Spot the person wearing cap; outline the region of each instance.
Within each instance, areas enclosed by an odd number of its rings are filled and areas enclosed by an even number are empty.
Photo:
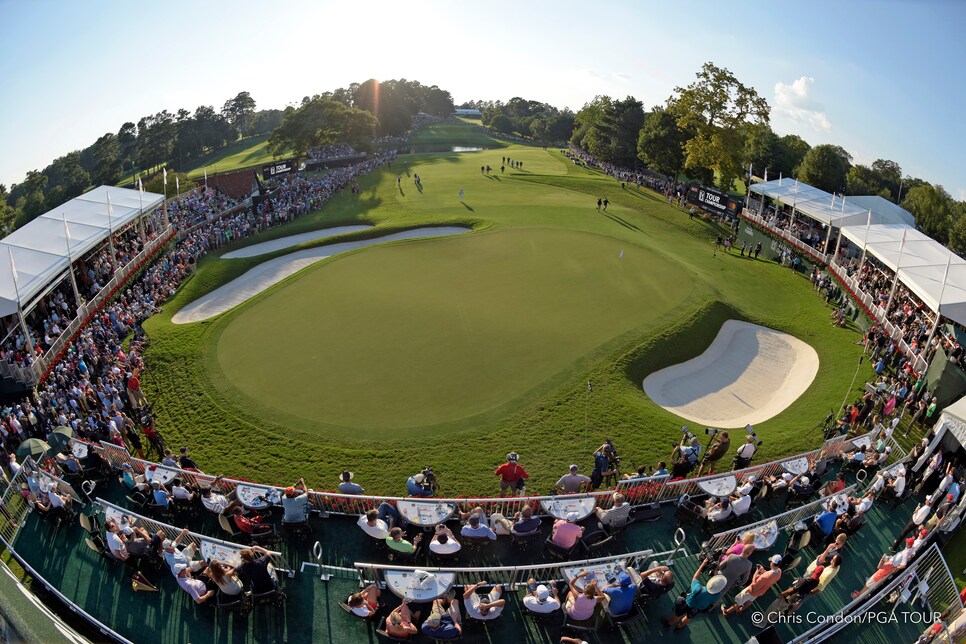
[[[126,385],[128,398],[132,409],[135,411],[148,404],[148,402],[142,391],[137,368],[132,372],[127,374],[127,381]]]
[[[526,471],[519,463],[519,456],[516,452],[512,452],[506,455],[506,462],[497,467],[494,474],[500,477],[500,497],[504,496],[509,489],[510,495],[514,496],[519,492],[521,495],[525,494],[525,482],[529,475]]]
[[[704,559],[695,572],[691,582],[690,589],[685,597],[675,602],[675,611],[672,616],[663,618],[662,622],[666,627],[675,626],[679,630],[685,628],[690,620],[697,615],[710,609],[720,600],[728,580],[722,575],[715,575],[708,580],[707,585],[702,585],[699,579],[708,563],[708,559]]]
[[[152,480],[151,484],[153,501],[155,505],[159,506],[166,509],[168,508],[171,496],[165,487],[157,480]]]
[[[617,476],[618,470],[611,465],[614,461],[615,451],[613,446],[610,442],[606,442],[593,453],[594,463],[594,467],[591,475],[590,492],[600,487],[605,479],[610,476]]]
[[[595,513],[598,520],[606,527],[621,527],[626,525],[629,521],[632,507],[625,499],[624,495],[620,493],[615,493],[612,497],[612,507],[608,509],[603,509],[599,507],[595,508]]]
[[[726,617],[735,614],[741,614],[756,600],[763,596],[780,580],[782,573],[781,564],[783,559],[780,554],[776,554],[769,558],[769,566],[767,570],[762,566],[758,565],[749,584],[735,597],[735,603],[728,607],[722,606],[722,612]]]
[[[569,473],[562,476],[557,482],[555,487],[558,494],[572,494],[579,493],[584,489],[589,489],[591,482],[591,478],[584,475],[578,474],[579,468],[577,464],[572,464],[569,469]]]
[[[409,477],[407,481],[407,494],[411,496],[424,497],[429,497],[433,496],[433,492],[432,488],[426,485],[426,473],[420,472]]]
[[[180,565],[186,566],[192,573],[201,570],[206,567],[205,562],[200,560],[196,561],[192,561],[194,555],[196,550],[196,546],[193,542],[180,551],[178,547],[182,541],[189,533],[188,529],[184,528],[174,540],[166,539],[162,542],[162,546],[165,561],[173,573],[177,576],[178,572],[175,568]]]
[[[716,500],[714,496],[707,501],[705,509],[705,516],[708,521],[715,523],[724,521],[731,517],[733,512],[729,497],[722,497]]]
[[[362,495],[365,491],[363,487],[353,481],[354,473],[346,470],[341,473],[338,489],[339,493],[351,495]]]
[[[484,579],[475,584],[466,586],[463,595],[464,607],[468,615],[474,619],[486,621],[496,619],[501,614],[506,602],[501,596],[503,588],[498,584],[493,587],[488,594],[482,596],[475,591],[488,584]]]
[[[528,587],[528,591],[522,601],[524,607],[532,613],[541,614],[549,614],[555,612],[560,609],[561,605],[557,589],[555,585],[548,586],[544,584],[537,584],[533,577],[527,581]]]
[[[668,592],[673,588],[674,582],[674,572],[667,566],[661,565],[649,569],[639,573],[633,567],[628,567],[627,571],[636,585],[640,594],[648,598],[654,598],[659,597]]]
[[[197,464],[188,454],[188,447],[183,445],[180,449],[180,455],[178,461],[180,468],[185,470],[200,471],[200,469]]]
[[[193,600],[197,604],[202,604],[215,595],[214,590],[209,590],[204,582],[199,579],[195,579],[191,577],[191,568],[184,564],[176,564],[172,569],[177,579],[178,584]]]
[[[789,483],[789,490],[785,500],[786,507],[793,502],[801,502],[806,500],[814,494],[815,490],[811,480],[807,475],[802,474],[794,477]]]
[[[620,617],[629,614],[632,610],[637,593],[637,587],[633,582],[631,575],[627,572],[621,572],[614,583],[611,583],[602,590],[606,597],[605,607],[612,617]]]
[[[465,537],[495,540],[497,536],[495,532],[487,523],[487,519],[483,510],[480,506],[467,513],[462,514],[461,517],[465,522],[461,529],[461,536]]]
[[[755,487],[756,477],[753,475],[747,475],[741,480],[741,485],[737,488],[736,492],[744,496],[750,496]]]
[[[698,464],[703,447],[700,440],[697,436],[691,436],[688,443],[688,435],[684,434],[680,443],[673,448],[671,459],[674,463],[671,474],[672,478],[682,478],[687,476]]]
[[[281,500],[283,508],[283,523],[287,523],[294,524],[303,523],[307,522],[306,507],[308,500],[308,491],[303,477],[296,484],[285,489],[284,494]]]
[[[576,524],[579,519],[579,515],[575,512],[571,512],[566,515],[566,519],[558,519],[554,522],[551,540],[555,545],[567,551],[571,550],[577,543],[584,533],[585,528]]]
[[[841,492],[846,486],[846,481],[845,474],[839,471],[834,479],[825,484],[821,491],[821,496],[829,496]]]
[[[201,498],[202,504],[206,509],[215,514],[226,514],[232,511],[236,508],[243,508],[242,503],[238,499],[230,500],[223,494],[216,491],[222,479],[221,475],[215,478],[210,486],[201,490]]]
[[[732,507],[733,515],[737,517],[742,516],[751,511],[752,503],[752,497],[748,494],[743,494],[737,490],[730,497]]]
[[[932,512],[932,508],[928,498],[921,503],[917,505],[910,520],[900,532],[891,549],[895,553],[902,544],[906,537],[924,523],[928,518]]]
[[[757,446],[755,443],[755,436],[749,434],[746,437],[746,442],[737,449],[735,460],[735,469],[743,469],[749,466],[757,450]]]
[[[389,636],[399,639],[407,639],[417,635],[419,631],[413,622],[418,621],[421,615],[420,612],[413,612],[409,607],[409,599],[404,598],[401,604],[390,613],[386,620],[386,631]]]
[[[437,640],[458,639],[462,633],[461,617],[458,603],[450,593],[433,601],[431,613],[421,627],[422,633],[433,639]]]

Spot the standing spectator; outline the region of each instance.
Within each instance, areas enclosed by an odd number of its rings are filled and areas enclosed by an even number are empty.
[[[558,481],[556,485],[556,493],[572,494],[581,492],[584,487],[589,487],[591,483],[590,477],[578,474],[578,465],[572,464],[569,469],[569,473],[562,476]]]
[[[496,468],[494,474],[500,477],[500,493],[501,497],[505,495],[507,490],[511,490],[510,496],[514,496],[518,491],[521,495],[525,495],[525,482],[529,475],[526,471],[519,463],[519,456],[516,452],[512,452],[506,455],[506,462]]]

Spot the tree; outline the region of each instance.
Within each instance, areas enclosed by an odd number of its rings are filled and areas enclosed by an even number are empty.
[[[370,145],[378,120],[370,113],[361,109],[347,107],[343,104],[330,98],[316,96],[303,103],[299,108],[287,108],[282,122],[270,137],[268,147],[277,156],[289,151],[302,155],[306,154],[309,148],[335,143],[347,143],[356,147],[364,147]]]
[[[779,138],[767,124],[762,124],[749,127],[747,133],[743,155],[744,165],[751,164],[753,170],[757,172],[760,177],[766,168],[771,168],[773,172],[777,172],[777,168],[779,164],[780,148]]]
[[[845,193],[849,195],[866,195],[877,194],[883,189],[880,183],[880,177],[872,168],[862,165],[855,165],[848,169],[846,177],[846,188]]]
[[[117,140],[119,147],[122,170],[131,169],[135,167],[137,163],[136,158],[137,134],[136,124],[130,122],[126,122],[121,127],[117,135]]]
[[[915,216],[917,226],[925,233],[939,242],[944,243],[948,242],[954,207],[952,198],[941,185],[922,185],[910,189],[903,200],[901,205]]]
[[[48,188],[46,192],[45,209],[52,209],[81,194],[90,187],[90,176],[80,164],[80,151],[75,151],[57,159],[42,172],[48,179]]]
[[[960,255],[966,254],[966,202],[962,201],[957,201],[952,203],[952,216],[953,222],[949,232],[949,248]]]
[[[677,122],[673,115],[661,107],[656,107],[645,116],[639,135],[637,144],[638,158],[651,169],[664,174],[675,176],[681,171],[684,163],[684,154],[683,147],[687,135],[678,127]]]
[[[870,166],[878,177],[878,183],[881,188],[888,190],[890,196],[886,197],[894,202],[898,199],[898,192],[902,176],[901,168],[898,163],[890,160],[878,159]]]
[[[811,149],[810,145],[797,135],[788,135],[781,137],[778,141],[778,145],[776,162],[777,167],[773,168],[773,172],[787,176],[796,176],[798,168],[807,153]]]
[[[490,120],[489,127],[495,131],[506,134],[512,133],[514,131],[513,124],[509,117],[502,114],[498,114]]]
[[[5,185],[0,183],[0,235],[5,236],[13,230],[15,215],[15,211],[8,202],[9,196]]]
[[[222,109],[222,115],[241,136],[246,136],[249,132],[252,117],[255,112],[256,102],[246,90],[238,93],[235,97],[225,102]]]
[[[744,85],[728,70],[707,62],[697,74],[697,80],[687,87],[675,89],[676,95],[668,99],[668,109],[675,117],[681,130],[694,130],[694,136],[685,143],[685,168],[708,168],[718,171],[720,186],[727,190],[731,189],[735,179],[741,175],[742,155],[747,130],[750,125],[768,125],[770,110],[766,100],[758,95],[754,89]]]
[[[49,181],[46,174],[33,170],[27,172],[25,179],[20,185],[23,196],[18,199],[16,205],[17,212],[15,226],[19,227],[37,217],[45,211],[45,192]]]
[[[639,133],[643,123],[644,115],[642,103],[630,95],[622,100],[613,100],[605,96],[599,110],[595,105],[591,111],[585,112],[584,123],[585,134],[581,142],[583,147],[600,161],[621,165],[632,166],[636,164]]]
[[[95,162],[92,178],[95,185],[116,185],[120,179],[122,169],[120,149],[117,136],[112,133],[106,133],[93,144],[93,154]]]
[[[797,178],[801,181],[817,188],[830,192],[842,192],[846,188],[848,172],[851,166],[852,157],[840,146],[824,144],[810,149],[804,157],[797,171]]]
[[[176,195],[176,185],[182,193],[189,191],[197,186],[196,181],[190,178],[186,173],[169,171],[167,174],[168,184],[167,189],[165,192],[164,179],[164,172],[158,172],[143,182],[144,191],[159,194],[166,194],[170,197]]]

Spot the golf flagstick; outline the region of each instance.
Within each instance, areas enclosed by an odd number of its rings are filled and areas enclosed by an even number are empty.
[[[619,256],[619,275],[618,286],[621,286],[622,282],[623,261],[624,253],[624,249],[621,249]]]

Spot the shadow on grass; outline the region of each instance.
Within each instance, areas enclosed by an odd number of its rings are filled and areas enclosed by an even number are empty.
[[[486,175],[487,178],[491,180],[494,180],[499,182],[503,181],[498,177],[493,175]]]
[[[603,214],[605,217],[624,227],[635,231],[640,233],[645,234],[643,230],[637,226],[618,216],[605,211]]]
[[[473,208],[466,203],[465,202],[461,202],[461,204],[463,207],[471,212],[475,212],[474,208]]]

